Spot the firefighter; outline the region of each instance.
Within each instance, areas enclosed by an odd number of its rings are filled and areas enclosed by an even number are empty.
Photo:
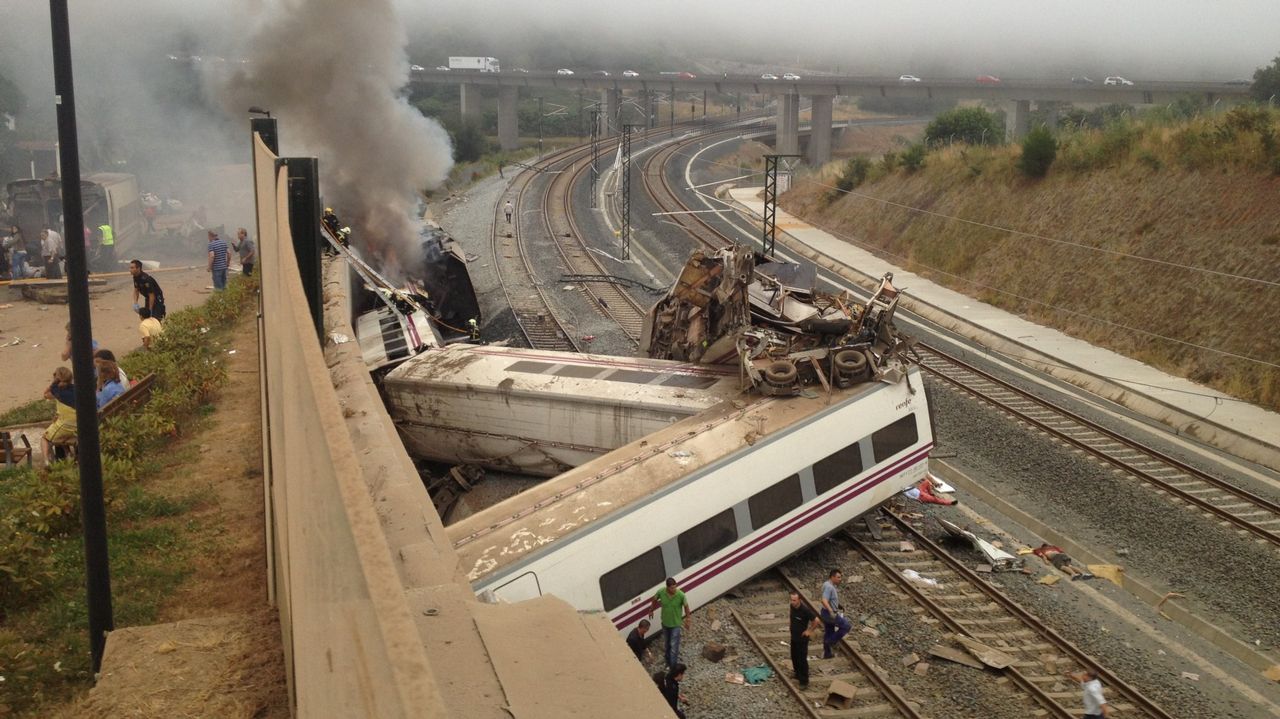
[[[468,325],[470,337],[470,340],[474,342],[479,342],[481,338],[480,329],[476,319],[472,318],[468,320]]]
[[[322,221],[332,234],[336,237],[341,227],[341,223],[331,207],[325,207]]]

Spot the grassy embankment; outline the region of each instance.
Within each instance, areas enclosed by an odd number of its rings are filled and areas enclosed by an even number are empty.
[[[214,408],[210,400],[226,379],[223,351],[233,323],[255,304],[257,278],[236,278],[225,292],[216,293],[203,305],[171,314],[153,352],[135,352],[121,359],[128,374],[136,379],[154,371],[158,377],[150,402],[141,409],[105,421],[101,433],[115,622],[117,627],[152,623],[163,603],[192,571],[193,556],[218,552],[218,532],[200,530],[186,514],[205,499],[197,495],[174,497],[160,490],[165,477],[181,468],[195,448],[177,440],[194,434]],[[89,686],[90,676],[77,466],[70,462],[58,462],[48,469],[0,471],[0,677],[0,713],[35,713]],[[51,415],[43,399],[6,414],[0,422],[40,420]]]
[[[869,163],[865,180],[848,193],[832,191],[845,166],[831,165],[798,182],[781,201],[786,209],[947,286],[1042,323],[1241,398],[1272,408],[1280,408],[1280,368],[1280,335],[1273,324],[1280,311],[1280,193],[1280,112],[1247,107],[1179,123],[1123,118],[1102,129],[1062,133],[1055,162],[1044,179],[1028,179],[1017,170],[1019,147],[952,147],[929,152],[921,169],[908,171],[895,156]]]

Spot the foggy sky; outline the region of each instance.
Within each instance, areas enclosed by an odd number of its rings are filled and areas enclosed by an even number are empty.
[[[281,122],[284,154],[322,156],[321,174],[347,139],[346,129],[364,120],[384,123],[399,142],[416,133],[429,135],[436,153],[443,151],[439,130],[394,98],[411,62],[440,65],[451,54],[492,55],[511,67],[519,56],[547,58],[547,68],[596,65],[616,71],[634,58],[680,55],[697,59],[720,58],[792,69],[868,74],[964,77],[989,73],[1008,78],[1124,75],[1130,79],[1243,79],[1280,53],[1280,0],[1258,0],[1211,3],[1176,0],[1080,0],[1070,3],[998,0],[789,1],[583,0],[437,0],[70,0],[72,35],[82,146],[102,137],[138,156],[174,137],[185,142],[186,156],[161,158],[198,173],[201,163],[243,162],[247,156],[246,103],[280,110],[296,123],[304,113],[323,112],[323,99],[335,91],[350,119],[307,129]],[[0,71],[15,80],[28,102],[23,127],[45,125],[52,136],[53,96],[47,4],[39,0],[0,0]],[[396,175],[428,186],[441,178],[449,158],[426,158],[416,153],[378,155],[399,162]],[[217,72],[169,62],[167,54],[222,56],[230,62]],[[251,46],[274,33],[297,32],[286,40],[288,52],[264,60]],[[340,92],[354,83],[377,89],[375,97]],[[242,73],[234,94],[225,92],[227,69]],[[377,133],[363,133],[362,141],[378,141]],[[260,63],[242,67],[240,58]]]
[[[696,57],[789,59],[795,67],[831,65],[851,74],[928,73],[935,76],[963,77],[984,72],[1011,77],[1057,77],[1062,74],[1122,74],[1132,79],[1245,79],[1280,53],[1280,2],[1265,0],[1210,2],[1182,0],[1080,0],[1054,3],[1034,0],[890,0],[872,3],[855,0],[624,0],[511,2],[496,0],[444,0],[429,3],[404,1],[411,34],[445,26],[462,34],[460,47],[445,53],[502,56],[506,50],[543,33],[567,33],[589,45],[662,43]]]

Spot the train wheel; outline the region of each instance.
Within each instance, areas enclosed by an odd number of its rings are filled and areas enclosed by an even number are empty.
[[[834,356],[833,363],[836,370],[841,374],[852,378],[859,377],[865,373],[867,366],[867,358],[862,352],[855,350],[844,350],[839,352]]]
[[[789,362],[780,360],[772,363],[764,370],[765,379],[771,384],[777,386],[787,385],[795,381],[798,373],[796,367]]]

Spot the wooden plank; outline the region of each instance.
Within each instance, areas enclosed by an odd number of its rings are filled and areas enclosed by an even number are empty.
[[[982,669],[984,664],[965,652],[940,645],[935,645],[928,650],[930,655],[977,669]]]
[[[975,657],[984,664],[993,668],[1000,669],[1006,668],[1013,664],[1015,660],[1012,656],[964,636],[957,636],[956,640],[963,645]]]

